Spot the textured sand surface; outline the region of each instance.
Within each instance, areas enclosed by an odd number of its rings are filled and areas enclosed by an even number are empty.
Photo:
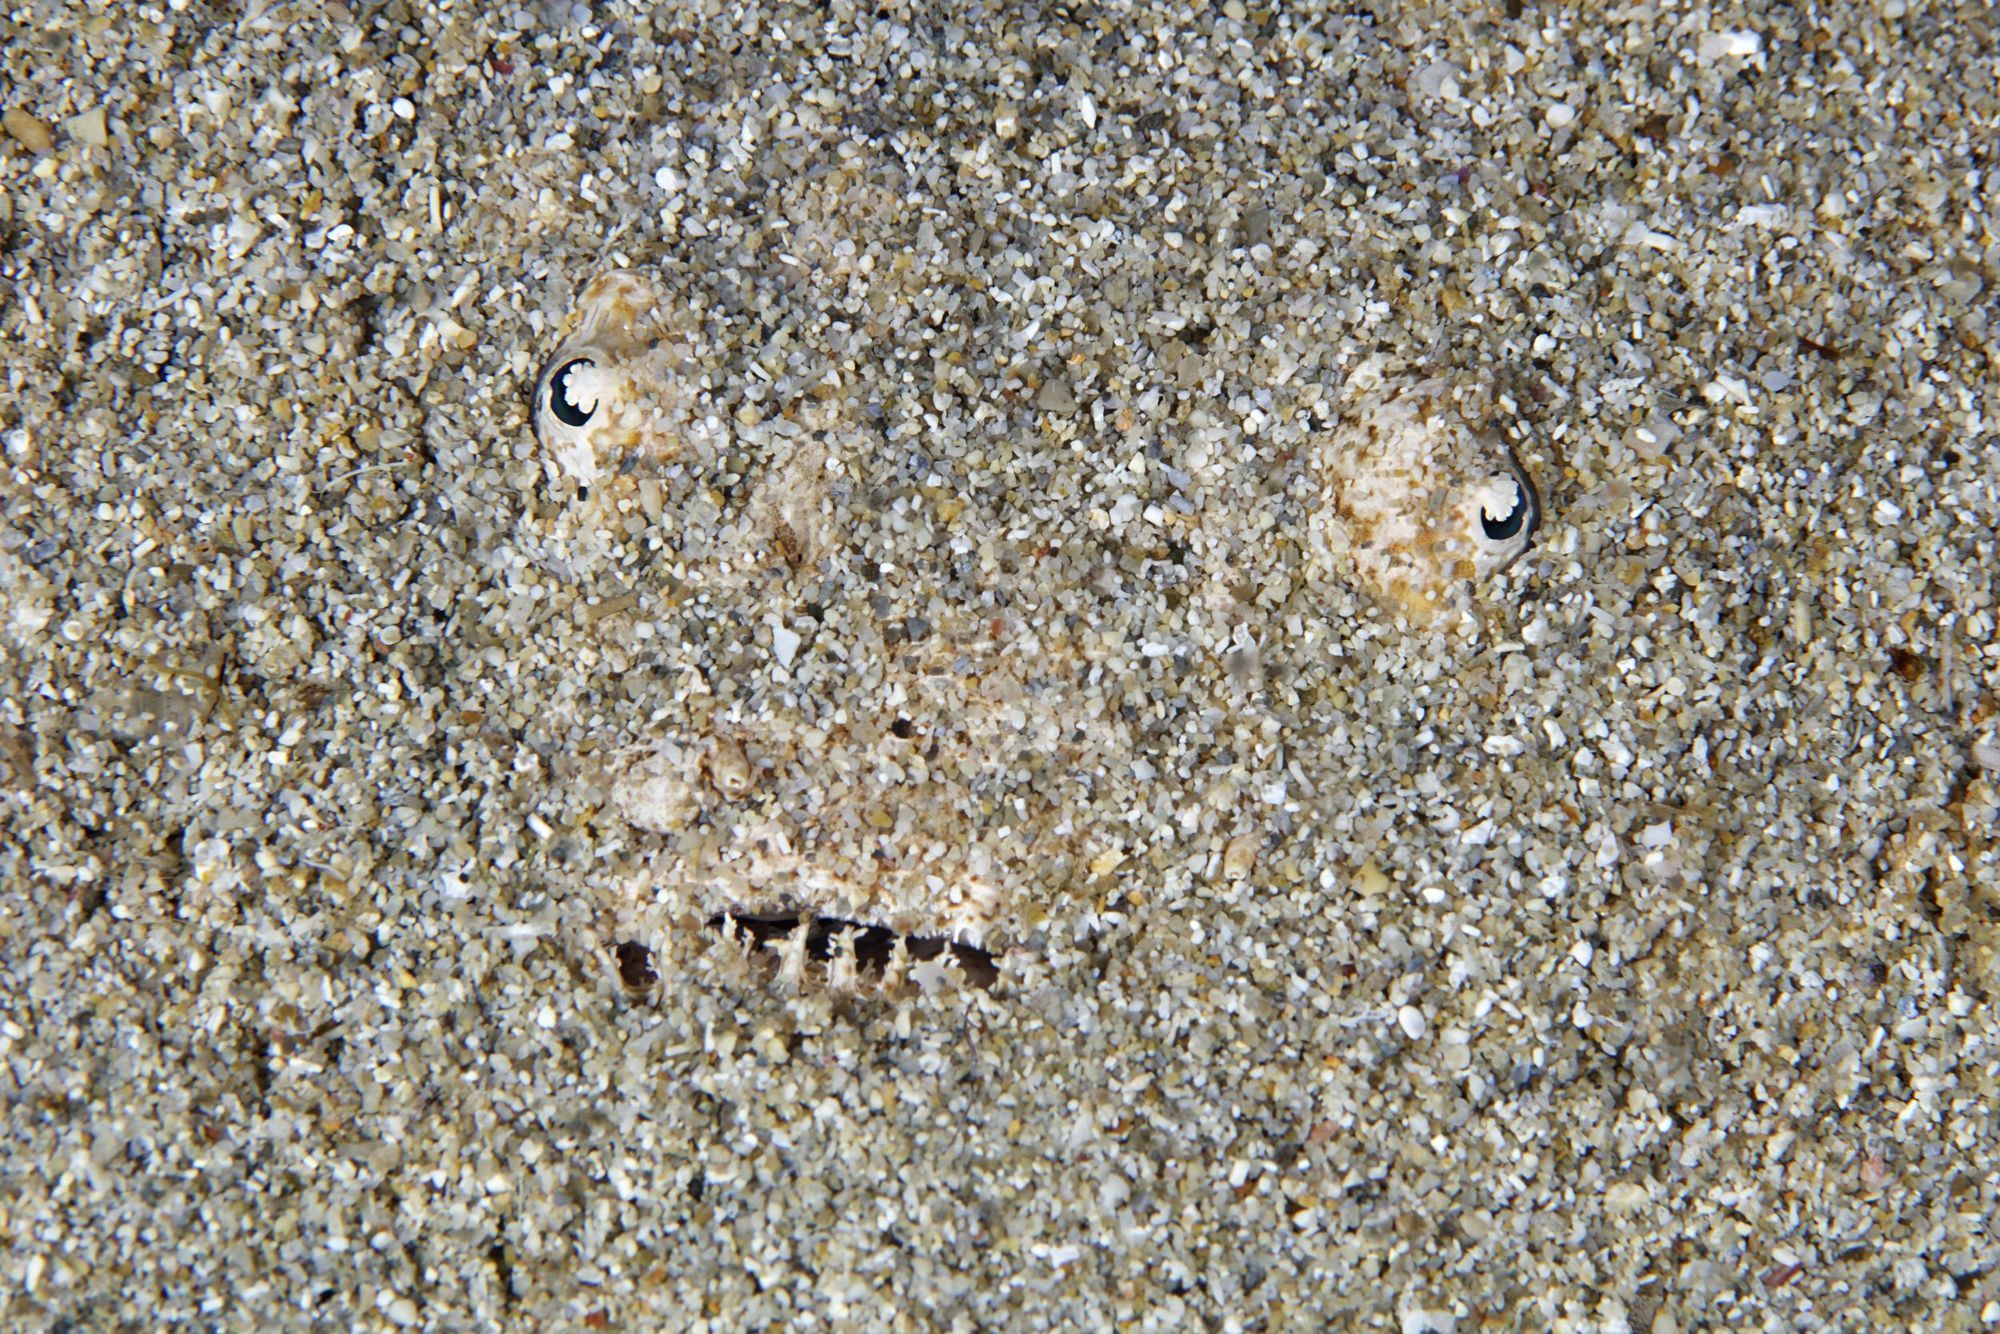
[[[22,7],[1,18],[0,257],[0,1322],[12,1327],[854,1328],[1973,1329],[2000,1323],[1997,963],[2000,923],[1996,181],[2000,28],[1990,4],[1268,6],[1003,8],[189,4]],[[1008,898],[990,990],[924,972],[887,992],[745,954],[658,874],[665,836],[627,820],[607,776],[671,714],[823,746],[843,676],[935,654],[997,606],[1091,657],[1077,753],[1123,760],[1078,810],[1092,852]],[[1520,563],[1429,620],[1309,570],[1301,467],[1361,367],[1375,359],[1460,385],[1539,481],[1544,527]],[[643,270],[680,306],[704,466],[638,468],[584,500],[536,445],[527,396],[583,284],[613,266]],[[804,437],[844,470],[826,532],[755,541]],[[857,701],[841,741],[900,733]]]

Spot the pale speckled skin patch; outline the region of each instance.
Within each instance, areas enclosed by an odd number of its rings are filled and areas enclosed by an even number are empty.
[[[693,916],[806,914],[983,946],[1008,944],[1058,903],[1147,853],[1131,823],[1130,784],[1146,780],[1149,720],[1119,706],[1103,675],[1111,646],[1090,620],[999,587],[951,595],[918,586],[914,603],[932,608],[922,632],[890,643],[863,626],[828,622],[822,633],[841,646],[831,681],[801,689],[784,708],[709,707],[698,681],[657,712],[652,742],[616,765],[611,800],[627,823],[662,837],[647,879]],[[1532,487],[1503,444],[1465,422],[1441,381],[1355,379],[1340,419],[1305,451],[1294,486],[1307,500],[1302,559],[1416,617],[1439,610],[1517,558],[1529,545],[1539,509]],[[688,354],[670,333],[651,284],[617,272],[590,284],[535,386],[536,430],[555,469],[584,488],[618,487],[640,462],[669,465],[705,448],[681,373]],[[837,497],[844,458],[871,447],[867,434],[824,405],[805,407],[783,450],[756,471],[734,527],[709,552],[708,578],[720,603],[754,599],[759,565],[804,568],[850,553]],[[1250,795],[1220,779],[1199,809],[1175,814],[1184,827],[1213,837],[1223,877],[1249,874],[1261,844]],[[1269,513],[1246,498],[1201,519],[1209,555],[1201,598],[1226,603],[1230,545],[1270,540]],[[773,623],[770,653],[784,666],[795,630]]]
[[[1432,614],[1458,593],[1501,572],[1527,551],[1539,521],[1540,501],[1534,487],[1503,442],[1469,422],[1453,405],[1449,384],[1439,380],[1396,380],[1365,385],[1331,429],[1315,438],[1306,469],[1312,485],[1311,548],[1318,559],[1416,615]]]
[[[598,483],[607,467],[620,468],[637,459],[665,463],[680,456],[688,421],[677,370],[687,350],[674,342],[657,289],[639,275],[613,270],[590,282],[565,325],[557,350],[543,366],[533,391],[533,415],[539,441],[555,465],[585,489]]]
[[[1123,858],[1123,842],[1091,813],[1109,765],[1131,751],[1128,722],[1100,711],[1102,697],[1077,690],[1074,672],[1086,659],[1074,643],[1053,642],[1020,616],[970,617],[934,627],[924,646],[858,672],[841,708],[821,725],[803,728],[720,725],[706,737],[666,737],[634,761],[613,790],[624,818],[671,840],[658,874],[683,888],[700,914],[799,911],[986,945],[996,923],[1020,905],[1089,878]]]

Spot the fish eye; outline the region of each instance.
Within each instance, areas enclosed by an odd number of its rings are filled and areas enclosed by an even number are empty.
[[[581,428],[593,417],[597,405],[595,397],[581,404],[572,396],[571,378],[578,369],[594,367],[594,362],[586,358],[575,358],[562,365],[550,378],[548,385],[548,408],[558,421],[571,428]]]
[[[1527,507],[1525,491],[1516,482],[1514,506],[1505,517],[1495,520],[1482,505],[1479,515],[1482,529],[1488,540],[1497,542],[1509,540],[1519,533],[1525,522]]]
[[[1483,504],[1480,508],[1479,517],[1482,530],[1488,541],[1506,542],[1522,534],[1523,530],[1532,528],[1536,507],[1528,489],[1518,477],[1513,480],[1514,496],[1512,507],[1503,517],[1494,518]]]

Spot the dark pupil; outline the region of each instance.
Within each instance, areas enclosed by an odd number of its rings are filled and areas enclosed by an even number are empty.
[[[585,425],[596,410],[594,402],[589,408],[578,408],[570,398],[568,386],[571,374],[579,368],[594,366],[593,362],[586,359],[576,359],[565,364],[553,376],[550,383],[550,409],[557,420],[569,427],[576,428]]]
[[[1515,536],[1521,531],[1527,511],[1527,502],[1525,493],[1517,482],[1514,508],[1505,518],[1497,520],[1490,518],[1482,506],[1480,513],[1480,521],[1485,536],[1492,541],[1505,541]]]

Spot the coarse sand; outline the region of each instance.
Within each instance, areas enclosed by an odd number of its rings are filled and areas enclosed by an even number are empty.
[[[10,1328],[868,1329],[1971,1330],[1998,1324],[2000,780],[1996,415],[2000,17],[1989,2],[938,5],[29,3],[0,20],[0,1106],[0,1323]],[[1086,652],[1091,707],[1010,773],[1024,791],[1089,791],[1071,826],[1095,850],[1073,870],[1000,886],[991,984],[943,958],[888,979],[725,938],[662,865],[672,836],[628,821],[610,777],[670,719],[712,718],[812,759],[932,725],[842,690],[879,666],[950,680],[964,627],[1003,617]],[[1544,520],[1526,556],[1429,618],[1302,569],[1301,468],[1361,376],[1381,366],[1454,384],[1536,479]],[[702,466],[637,464],[586,498],[536,443],[528,398],[585,283],[613,267],[643,272],[674,303]],[[840,481],[809,540],[781,534],[754,506],[802,449]]]

